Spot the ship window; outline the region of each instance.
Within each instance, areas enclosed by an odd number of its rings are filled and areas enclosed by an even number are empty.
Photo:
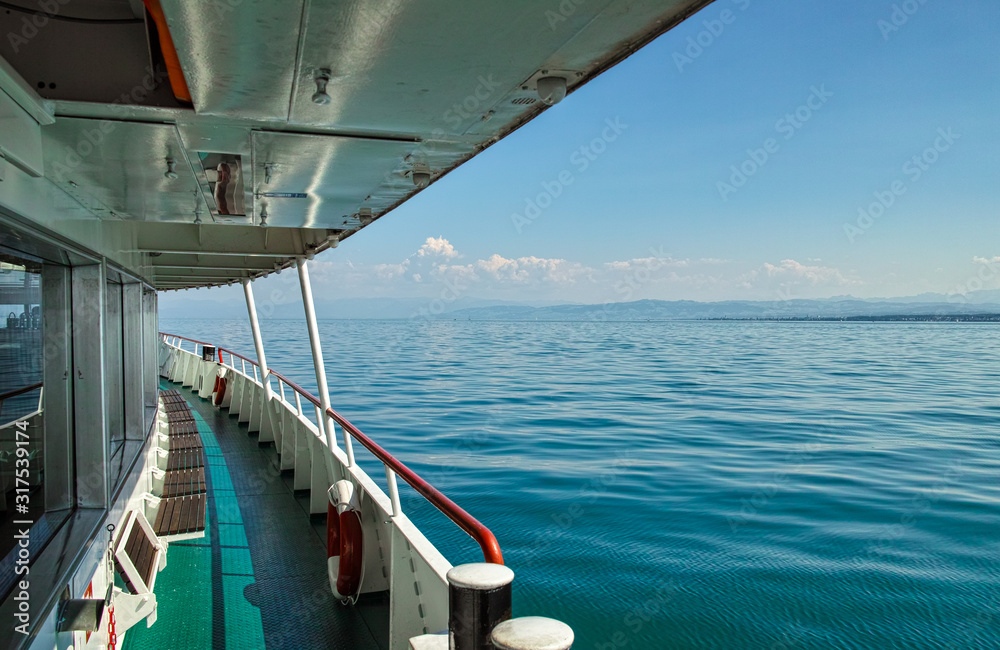
[[[0,329],[0,558],[6,557],[17,541],[14,520],[37,522],[45,509],[44,481],[42,384],[43,378],[42,299],[42,264],[0,252]]]
[[[106,285],[105,356],[105,393],[109,449],[108,458],[113,459],[121,452],[125,438],[124,401],[124,367],[123,350],[124,346],[123,323],[123,284],[109,279]]]

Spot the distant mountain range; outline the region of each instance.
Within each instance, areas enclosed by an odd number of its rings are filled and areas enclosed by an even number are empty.
[[[862,299],[849,296],[838,296],[826,299],[806,299],[771,301],[750,301],[736,300],[715,302],[646,300],[605,304],[535,303],[465,298],[451,302],[421,298],[364,298],[317,300],[317,316],[321,319],[406,319],[417,318],[475,320],[612,320],[617,321],[640,320],[717,319],[833,318],[911,316],[934,316],[1000,314],[1000,290],[971,292],[962,296],[933,294],[896,298]],[[247,319],[246,308],[241,294],[234,292],[225,296],[196,292],[164,295],[160,304],[160,318],[190,318]],[[299,319],[303,317],[301,302],[293,296],[279,305],[258,297],[258,311],[262,319]]]
[[[731,301],[713,302],[645,300],[623,303],[609,303],[602,305],[564,305],[541,307],[513,306],[497,306],[462,309],[440,315],[441,319],[496,320],[514,320],[625,321],[648,320],[711,319],[852,318],[869,316],[874,317],[909,316],[954,316],[978,314],[1000,314],[1000,304],[957,302],[913,302],[871,301],[852,299],[765,301]]]

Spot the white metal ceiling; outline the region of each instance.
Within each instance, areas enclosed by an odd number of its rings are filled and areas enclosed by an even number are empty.
[[[540,76],[565,76],[570,91],[711,1],[707,0],[340,0],[258,0],[198,2],[161,0],[194,103],[193,110],[61,101],[55,102],[56,122],[42,128],[46,177],[99,219],[131,223],[135,242],[147,225],[173,223],[179,227],[159,232],[163,250],[136,250],[149,256],[143,266],[151,281],[162,287],[208,285],[262,271],[261,264],[238,270],[212,256],[239,253],[190,242],[227,241],[225,235],[192,235],[227,228],[301,229],[279,253],[267,248],[268,238],[240,235],[247,254],[280,255],[278,265],[349,235],[385,214],[420,190],[409,176],[414,168],[427,168],[435,180],[544,110],[533,85]],[[199,165],[199,152],[237,154],[245,159],[247,216],[226,218],[215,211],[210,188]],[[315,77],[327,70],[326,103],[314,103]],[[166,178],[168,157],[174,160],[175,178]]]

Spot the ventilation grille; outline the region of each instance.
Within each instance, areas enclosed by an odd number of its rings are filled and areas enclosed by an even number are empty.
[[[512,100],[512,104],[519,105],[530,105],[535,104],[537,100],[531,97],[520,97]]]

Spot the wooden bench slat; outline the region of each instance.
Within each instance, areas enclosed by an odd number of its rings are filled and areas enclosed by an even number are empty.
[[[183,502],[184,496],[176,499],[172,499],[174,506],[169,522],[167,525],[167,534],[173,534],[178,530],[178,526],[181,520],[181,515],[183,510],[184,500]]]
[[[167,536],[205,531],[205,517],[207,509],[207,499],[205,493],[165,499],[161,503],[161,507],[164,514],[162,518],[158,515],[157,520],[157,536]]]
[[[185,422],[172,422],[168,423],[168,436],[181,435],[189,435],[197,433],[197,424],[192,420]]]
[[[192,469],[204,466],[203,454],[201,449],[190,449],[188,450],[180,450],[169,453],[168,462],[167,471],[187,469]]]
[[[189,469],[175,470],[167,472],[164,479],[164,487],[162,497],[169,498],[203,493],[207,490],[203,467]]]
[[[200,449],[204,446],[200,435],[196,434],[183,434],[169,437],[169,451],[179,450]]]

